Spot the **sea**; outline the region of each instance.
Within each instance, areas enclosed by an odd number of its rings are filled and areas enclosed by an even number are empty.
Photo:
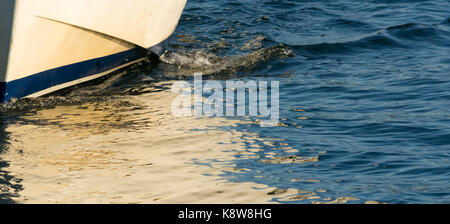
[[[446,0],[319,0],[311,1],[295,0],[188,0],[179,24],[159,62],[148,60],[100,79],[39,98],[15,100],[0,106],[0,203],[270,203],[293,204],[343,204],[386,203],[391,204],[450,203],[450,2]],[[279,83],[279,123],[264,127],[259,116],[174,116],[171,103],[178,96],[172,91],[174,83],[182,81],[193,84],[194,73],[202,73],[205,79],[221,82],[231,81]]]

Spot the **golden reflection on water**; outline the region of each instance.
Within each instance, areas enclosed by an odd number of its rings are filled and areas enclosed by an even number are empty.
[[[112,102],[91,103],[83,105],[63,106],[37,112],[37,114],[22,116],[19,122],[9,125],[5,130],[10,134],[9,139],[10,145],[8,150],[1,155],[1,159],[10,163],[6,170],[10,175],[22,179],[20,183],[23,188],[13,200],[20,203],[268,203],[274,198],[294,194],[295,190],[289,190],[280,195],[268,194],[275,189],[255,183],[231,183],[218,176],[226,171],[241,172],[231,162],[236,154],[247,154],[251,157],[256,155],[247,150],[242,142],[243,134],[237,131],[226,132],[215,127],[236,125],[235,121],[218,118],[173,117],[170,111],[170,104],[175,95],[167,91],[138,96],[127,96]],[[199,162],[218,161],[206,166],[193,163],[194,159]],[[256,137],[246,132],[246,141]],[[195,131],[191,129],[207,129],[207,131]],[[253,150],[258,151],[256,144]]]
[[[280,139],[262,139],[256,134],[236,130],[226,131],[218,127],[233,127],[246,122],[222,118],[174,117],[170,111],[171,103],[176,96],[170,92],[170,88],[160,88],[164,91],[150,91],[145,95],[116,97],[108,101],[86,103],[82,105],[61,106],[22,116],[7,125],[6,130],[8,144],[2,144],[8,147],[0,155],[0,160],[5,162],[10,166],[0,167],[0,171],[5,172],[15,181],[13,190],[0,184],[3,192],[9,192],[10,198],[18,203],[249,203],[297,202],[307,200],[313,203],[344,203],[359,199],[348,197],[335,198],[320,198],[320,193],[326,193],[327,189],[319,189],[315,192],[295,189],[278,189],[255,183],[241,183],[227,181],[221,174],[232,172],[247,172],[249,169],[238,169],[233,162],[238,154],[241,159],[256,159],[266,165],[315,163],[319,162],[319,157],[280,156],[281,154],[270,152],[261,153],[264,146],[294,154],[299,151],[285,143],[279,143]],[[293,179],[292,182],[314,183],[321,180],[301,180]],[[158,83],[163,87],[170,87],[172,82]]]

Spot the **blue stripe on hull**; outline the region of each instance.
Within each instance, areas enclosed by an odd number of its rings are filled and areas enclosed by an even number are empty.
[[[49,88],[90,76],[105,72],[128,63],[142,58],[146,56],[148,52],[144,49],[136,48],[134,49],[107,56],[86,61],[65,66],[46,71],[39,73],[6,83],[1,81],[0,86],[0,102],[6,102],[13,98],[22,98]]]

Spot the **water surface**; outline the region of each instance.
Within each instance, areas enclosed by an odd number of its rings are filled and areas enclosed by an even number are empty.
[[[450,3],[445,0],[423,1],[283,1],[230,1],[190,0],[175,34],[170,40],[169,50],[158,65],[145,63],[91,84],[82,86],[47,97],[10,103],[1,107],[2,121],[0,128],[0,202],[11,203],[35,202],[54,203],[78,202],[123,203],[150,203],[165,202],[204,203],[231,202],[240,203],[265,202],[288,203],[450,203],[450,93],[450,56]],[[283,125],[273,128],[261,128],[256,118],[174,118],[170,112],[170,85],[174,80],[189,79],[194,72],[203,72],[209,79],[232,80],[280,81],[280,109]]]

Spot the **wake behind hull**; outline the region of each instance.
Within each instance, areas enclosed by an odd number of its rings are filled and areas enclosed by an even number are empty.
[[[42,95],[63,88],[99,77],[143,59],[149,54],[149,49],[164,41],[173,31],[184,7],[185,0],[169,0],[164,3],[158,0],[133,0],[129,1],[103,0],[5,0],[0,3],[0,9],[9,6],[15,9],[12,15],[0,14],[1,19],[0,56],[0,66],[0,99],[2,103],[14,98],[33,97]],[[111,24],[107,19],[114,13],[118,15],[122,15],[121,24]],[[157,26],[159,30],[151,31],[134,29],[145,24],[154,24],[149,28]],[[136,18],[128,19],[126,14],[143,13],[139,17],[142,24],[137,24]],[[151,13],[154,7],[160,7],[168,12],[164,14]],[[87,6],[101,10],[96,14],[85,11]],[[9,38],[6,34],[8,29],[8,20],[13,24],[9,26]],[[42,8],[46,4],[53,7]],[[113,21],[117,23],[116,17]]]

